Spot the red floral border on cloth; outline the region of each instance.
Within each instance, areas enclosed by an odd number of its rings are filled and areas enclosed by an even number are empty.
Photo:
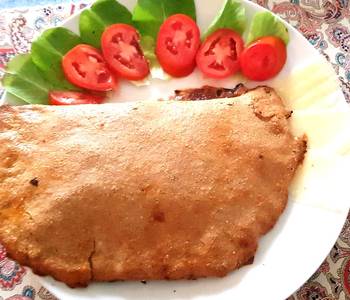
[[[322,53],[333,66],[339,76],[341,86],[348,102],[350,103],[350,5],[349,0],[292,0],[288,1],[254,0],[259,4],[275,12],[294,26]],[[78,2],[74,3],[41,7],[21,8],[3,11],[0,16],[0,77],[6,63],[17,53],[23,53],[29,51],[31,42],[43,29],[57,25],[69,16],[86,6],[90,1]],[[350,213],[348,219],[337,242],[329,255],[309,281],[287,300],[350,300]],[[0,245],[0,300],[30,300],[38,299],[53,300],[57,299],[48,291],[37,283],[29,270],[20,266],[6,257],[5,249]]]

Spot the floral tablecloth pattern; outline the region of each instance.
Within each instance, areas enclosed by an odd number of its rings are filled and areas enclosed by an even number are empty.
[[[348,102],[350,103],[350,1],[348,0],[254,0],[259,4],[273,11],[296,27],[327,59],[333,66],[339,76],[339,81]],[[27,52],[30,48],[31,41],[45,28],[58,25],[65,19],[91,3],[91,1],[71,0],[0,0],[0,77],[7,62],[14,54]],[[297,291],[287,300],[350,300],[350,213],[339,238],[328,256],[313,276]],[[40,285],[30,271],[7,258],[5,249],[0,245],[0,300],[56,299],[50,292]]]

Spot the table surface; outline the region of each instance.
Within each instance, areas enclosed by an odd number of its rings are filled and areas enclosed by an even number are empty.
[[[278,0],[254,0],[259,4],[271,10],[295,26],[327,59],[333,66],[339,76],[340,84],[344,92],[346,99],[350,104],[350,0],[292,0],[288,1]],[[45,28],[58,25],[66,18],[88,5],[92,1],[68,0],[0,0],[0,77],[7,61],[17,53],[24,53],[28,51],[32,40]],[[339,238],[329,255],[311,278],[287,300],[350,300],[350,214]],[[52,294],[40,285],[27,269],[19,265],[7,258],[5,249],[0,244],[0,300],[56,299]]]

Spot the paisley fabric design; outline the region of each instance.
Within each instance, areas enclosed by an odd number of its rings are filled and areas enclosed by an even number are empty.
[[[343,287],[344,287],[344,291],[346,296],[350,298],[350,254],[344,262],[340,273]]]
[[[330,272],[330,265],[326,259],[321,265],[317,271],[311,276],[310,280],[315,280],[322,274],[326,274]]]
[[[31,1],[25,0],[14,0],[16,1],[10,0],[1,0],[0,5],[0,9],[12,8],[19,7],[38,6],[50,4],[56,4],[78,2],[79,0],[73,1],[75,0],[29,0]]]
[[[53,295],[46,289],[43,287],[41,287],[38,293],[39,298],[45,300],[58,300],[58,298],[57,298]]]
[[[329,299],[329,295],[325,287],[324,287],[320,284],[316,282],[312,282],[307,284],[303,287],[297,292],[297,299],[304,300],[314,300]]]
[[[333,66],[339,77],[340,85],[348,102],[350,103],[350,0],[253,0],[258,4],[271,10],[286,20],[299,30],[305,37],[329,62]],[[92,0],[0,0],[0,9],[2,9],[0,16],[0,78],[3,73],[6,63],[17,53],[24,53],[29,51],[31,42],[45,29],[59,24],[68,17],[90,4]],[[310,279],[301,288],[288,298],[288,300],[350,300],[350,214],[337,242],[326,259]],[[36,277],[32,275],[31,271],[18,265],[6,257],[5,249],[0,246],[0,300],[56,300],[58,299],[36,281]],[[4,92],[0,89],[0,95]]]
[[[33,287],[29,286],[25,286],[22,291],[22,293],[20,296],[19,294],[11,296],[11,297],[5,299],[8,300],[31,300],[35,299],[35,291]]]
[[[16,285],[20,284],[25,273],[26,272],[24,268],[6,257],[6,252],[3,246],[0,245],[0,288],[3,290],[12,290]]]

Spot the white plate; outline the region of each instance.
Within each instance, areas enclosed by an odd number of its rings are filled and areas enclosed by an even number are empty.
[[[305,164],[310,166],[306,173],[300,174],[297,184],[298,188],[291,195],[288,207],[273,230],[261,240],[254,264],[243,268],[222,279],[203,279],[195,281],[168,281],[149,282],[145,285],[138,282],[100,283],[91,285],[85,289],[72,289],[48,277],[38,277],[41,283],[60,299],[68,300],[72,299],[100,299],[104,300],[117,299],[150,299],[154,300],[177,299],[226,299],[253,300],[258,299],[279,300],[287,298],[309,278],[326,257],[337,238],[345,221],[350,201],[346,180],[350,166],[349,148],[350,136],[347,132],[350,127],[350,113],[340,88],[328,91],[324,82],[316,82],[311,88],[315,91],[323,88],[324,93],[330,92],[329,97],[319,105],[311,105],[304,109],[296,109],[296,120],[312,120],[308,123],[300,122],[297,127],[300,132],[308,132],[312,146]],[[233,87],[243,79],[238,77],[220,81],[205,79],[196,71],[189,77],[167,81],[153,80],[150,86],[138,87],[126,82],[122,83],[120,93],[114,97],[113,101],[129,101],[159,98],[172,94],[173,90],[181,88],[198,87],[204,84],[218,86]],[[288,58],[287,65],[277,79],[266,83],[279,89],[286,84],[280,81],[287,78],[299,66],[307,64],[316,58],[322,59],[319,53],[293,28],[287,24],[290,31],[291,42],[288,47]],[[199,26],[204,30],[217,14],[224,0],[196,0]],[[78,33],[79,13],[64,23],[64,26]],[[255,13],[264,9],[253,3],[244,1],[249,18]],[[136,0],[120,0],[124,4],[132,10]],[[308,78],[301,78],[299,83],[294,79],[295,89],[303,89],[302,81]],[[290,98],[289,105],[292,109],[297,105]],[[310,122],[318,124],[317,128],[311,126]],[[5,101],[11,101],[5,95]],[[250,82],[249,86],[257,85]]]

